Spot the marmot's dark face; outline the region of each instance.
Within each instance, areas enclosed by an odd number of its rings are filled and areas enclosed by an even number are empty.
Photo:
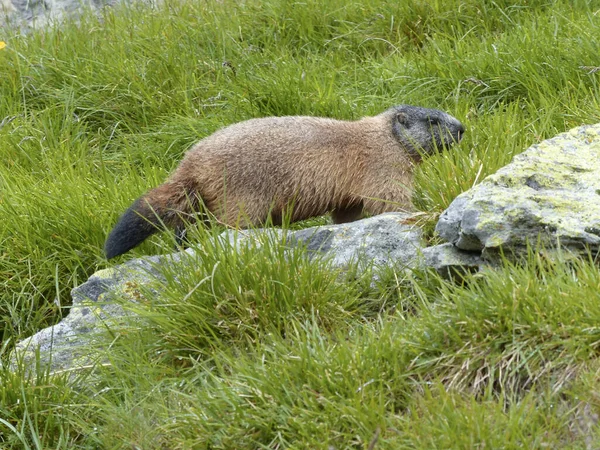
[[[455,143],[459,142],[466,130],[461,122],[452,116],[440,110],[404,105],[399,105],[388,110],[392,113],[392,129],[394,135],[413,157],[417,158],[448,148]]]

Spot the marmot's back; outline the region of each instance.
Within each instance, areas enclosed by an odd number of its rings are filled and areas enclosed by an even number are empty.
[[[304,116],[288,116],[286,117],[273,117],[253,119],[228,126],[203,139],[191,149],[190,153],[200,150],[204,152],[221,154],[232,153],[242,158],[250,154],[259,157],[266,153],[268,158],[286,153],[299,153],[329,146],[343,147],[346,143],[354,139],[353,134],[353,122],[348,122],[330,119]]]
[[[192,177],[209,209],[222,220],[227,222],[240,212],[238,208],[227,208],[227,204],[248,205],[243,208],[252,221],[257,220],[272,203],[283,208],[293,197],[295,213],[293,219],[297,220],[326,213],[335,205],[351,201],[363,182],[368,165],[374,171],[391,164],[410,165],[406,154],[393,136],[387,120],[367,120],[355,122],[300,116],[254,119],[227,127],[200,141],[189,153],[172,179],[180,179]],[[229,217],[218,209],[233,211]]]

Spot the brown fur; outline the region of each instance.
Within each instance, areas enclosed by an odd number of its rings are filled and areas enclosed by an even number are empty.
[[[414,138],[419,146],[431,152],[431,142],[417,142],[432,138],[429,131],[424,139],[422,119],[407,127],[406,137],[394,132],[394,120],[402,120],[397,106],[377,116],[351,121],[298,116],[253,119],[224,128],[198,142],[187,154],[167,182],[144,195],[126,212],[107,240],[106,249],[108,258],[129,250],[155,231],[160,220],[168,227],[181,228],[184,219],[191,220],[201,204],[222,223],[237,227],[263,224],[270,217],[275,224],[281,223],[282,217],[288,212],[293,222],[331,212],[335,224],[356,220],[366,213],[375,214],[409,208],[414,165],[420,161],[420,155],[408,140]],[[451,144],[464,130],[457,120],[439,111],[407,106],[413,110],[435,112],[442,116],[437,144]],[[146,219],[148,226],[134,218],[134,214]],[[415,133],[410,133],[410,126],[414,126]]]

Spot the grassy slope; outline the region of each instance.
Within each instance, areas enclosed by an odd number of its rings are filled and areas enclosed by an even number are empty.
[[[24,38],[0,33],[8,47],[0,51],[0,261],[0,336],[4,356],[16,340],[58,319],[71,287],[105,264],[100,250],[108,229],[135,197],[163,180],[192,142],[224,125],[259,115],[307,114],[351,118],[377,113],[393,104],[408,103],[448,110],[466,123],[469,131],[459,149],[424,162],[417,177],[415,205],[435,217],[455,196],[501,166],[528,145],[582,123],[600,121],[599,74],[581,68],[597,66],[600,5],[590,1],[493,2],[476,0],[433,2],[256,1],[226,2],[169,2],[155,9],[138,7],[107,12],[100,22],[92,18]],[[151,310],[152,325],[118,337],[109,366],[95,370],[93,388],[74,391],[61,379],[0,372],[0,442],[2,446],[42,448],[310,448],[366,448],[376,440],[376,448],[538,448],[545,447],[584,448],[597,440],[594,417],[600,406],[596,389],[600,275],[591,263],[549,265],[533,258],[525,268],[508,266],[497,273],[479,276],[466,287],[449,286],[427,273],[404,278],[390,270],[375,289],[364,279],[335,283],[336,275],[307,263],[298,255],[283,265],[277,245],[236,257],[229,248],[207,246],[203,261],[190,261],[190,278],[182,284],[172,283]],[[126,257],[158,251],[165,237],[157,237]],[[194,288],[204,276],[212,280],[213,289]]]

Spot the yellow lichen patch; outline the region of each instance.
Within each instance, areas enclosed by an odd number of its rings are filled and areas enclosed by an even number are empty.
[[[94,276],[101,279],[108,279],[113,278],[116,273],[115,268],[107,268],[98,271],[94,273]]]
[[[575,128],[566,133],[576,137],[583,137],[589,144],[592,140],[596,140],[600,135],[600,126],[596,125],[590,125],[586,126],[583,126]]]

